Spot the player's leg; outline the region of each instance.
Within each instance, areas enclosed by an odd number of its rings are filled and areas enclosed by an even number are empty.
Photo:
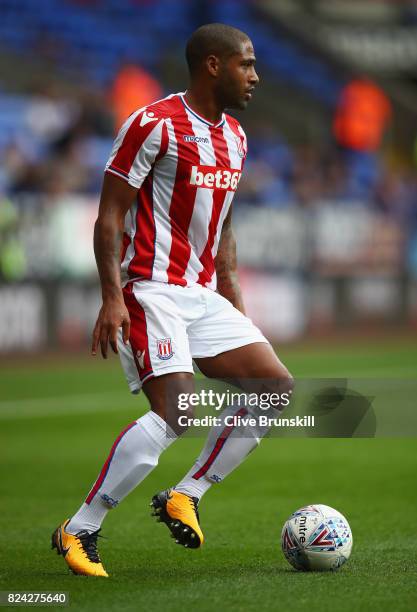
[[[100,559],[97,548],[97,539],[103,522],[110,509],[116,507],[132,490],[136,488],[157,465],[161,453],[171,445],[182,431],[174,431],[166,422],[167,415],[174,415],[178,407],[177,393],[190,393],[193,389],[193,375],[189,373],[170,373],[147,381],[143,387],[151,408],[147,413],[124,428],[115,441],[95,483],[84,502],[74,516],[55,530],[52,537],[52,545],[59,554],[63,554],[68,565],[74,573],[101,576],[107,576]],[[194,530],[200,531],[190,500],[189,521]],[[169,519],[169,525],[176,519],[175,506]]]
[[[203,543],[204,537],[200,527],[197,502],[192,496],[184,495],[170,489],[155,494],[150,504],[153,509],[152,515],[156,517],[158,522],[162,522],[166,524],[176,542],[190,548],[197,548]],[[192,407],[179,411],[179,403],[178,398],[180,394],[191,394],[194,389],[193,378],[189,373],[181,376],[174,375],[151,380],[144,385],[144,390],[154,411],[166,424],[167,429],[172,435],[177,436],[184,432],[187,427],[179,422],[179,416],[188,418],[194,415]]]
[[[131,391],[136,393],[143,387],[151,408],[149,412],[124,428],[117,437],[95,483],[82,506],[71,519],[65,531],[74,534],[81,530],[91,532],[99,529],[110,508],[116,507],[124,497],[144,479],[157,464],[160,455],[176,438],[178,431],[170,430],[165,421],[167,414],[175,413],[175,402],[171,395],[180,389],[184,392],[192,390],[193,372],[192,363],[182,310],[176,303],[171,290],[156,283],[131,283],[124,291],[124,299],[129,312],[131,323],[130,341],[128,346],[119,340],[118,346],[122,365]],[[174,401],[174,410],[167,410],[166,401]]]
[[[166,422],[166,414],[174,415],[177,405],[173,393],[192,392],[193,386],[193,375],[189,373],[173,373],[152,379],[143,384],[143,390],[150,403],[150,409],[147,413],[131,423],[120,432],[113,444],[96,481],[79,510],[71,519],[66,528],[67,533],[75,534],[82,530],[93,532],[99,529],[110,509],[115,508],[133,489],[137,487],[156,466],[160,456],[176,439],[180,432],[172,429]],[[166,404],[171,401],[172,407]]]
[[[229,406],[220,414],[220,423],[210,429],[204,448],[190,470],[174,488],[160,493],[152,499],[163,499],[168,495],[174,496],[180,517],[181,508],[189,509],[191,502],[195,509],[195,513],[199,526],[198,506],[200,499],[212,485],[221,481],[244,461],[248,454],[255,449],[269,430],[268,426],[258,424],[254,425],[239,424],[231,428],[226,417],[245,416],[248,411],[240,406]],[[199,369],[210,378],[233,380],[235,385],[239,385],[246,393],[256,393],[259,387],[257,381],[262,380],[263,393],[267,389],[269,393],[290,394],[292,387],[292,378],[286,367],[279,361],[270,345],[261,341],[219,354],[215,357],[196,359]],[[185,537],[180,537],[182,528],[189,526],[181,524],[181,528],[175,532],[177,542],[191,548],[198,548],[203,542],[202,534],[197,537],[194,532],[185,531]],[[255,411],[250,416],[257,416]]]
[[[291,392],[292,382],[291,375],[275,354],[267,340],[248,318],[238,311],[226,300],[212,291],[201,289],[201,299],[206,306],[204,316],[188,327],[188,335],[192,355],[202,371],[206,376],[221,379],[229,379],[249,392],[256,391],[261,379],[263,387],[267,386],[268,391],[282,394]],[[231,428],[224,423],[227,416],[239,412],[243,408],[231,406],[221,415],[222,421],[219,427],[212,427],[202,452],[195,463],[183,479],[173,490],[186,498],[192,498],[197,505],[199,500],[212,484],[221,480],[237,467],[258,444],[269,428],[239,426]],[[256,378],[259,383],[254,384]]]
[[[73,573],[100,576],[107,576],[100,559],[97,547],[97,539],[103,522],[110,509],[115,508],[132,490],[136,488],[157,465],[160,456],[175,440],[179,432],[173,431],[165,420],[165,414],[174,414],[178,404],[175,398],[175,393],[190,393],[193,388],[193,375],[189,373],[172,373],[151,379],[144,384],[144,391],[149,401],[151,409],[144,415],[128,425],[117,437],[95,483],[80,508],[71,519],[66,521],[54,531],[52,538],[52,547],[65,557],[66,561]]]
[[[175,490],[199,499],[215,483],[220,482],[245,460],[248,454],[255,449],[269,430],[268,426],[259,424],[257,417],[260,413],[255,409],[240,405],[229,406],[221,413],[219,425],[212,427],[202,451],[194,464],[181,481],[175,486]],[[292,377],[287,369],[278,358],[268,343],[253,343],[218,355],[214,357],[196,359],[199,368],[209,378],[233,380],[235,384],[248,394],[257,393],[259,386],[257,380],[262,379],[262,393],[278,393],[282,397],[290,397],[293,385]],[[246,425],[244,419],[234,426],[229,426],[230,418],[248,415],[255,417],[256,425]],[[270,409],[267,416],[273,416],[274,409]]]
[[[224,352],[212,357],[196,358],[195,360],[199,368],[206,377],[213,378],[217,378],[241,380],[243,382],[247,379],[262,379],[269,380],[271,385],[284,390],[292,388],[292,376],[286,367],[277,356],[272,347],[268,342],[255,342]]]
[[[131,335],[129,347],[119,343],[120,356],[131,390],[138,391],[142,385],[150,403],[151,410],[123,429],[117,437],[95,483],[80,508],[70,520],[63,523],[53,534],[53,544],[64,557],[75,573],[87,573],[95,575],[106,575],[99,561],[97,550],[97,538],[101,525],[109,510],[116,507],[150,472],[157,465],[160,454],[173,443],[180,431],[171,429],[165,420],[167,414],[175,414],[176,405],[175,394],[181,392],[191,392],[193,385],[193,371],[186,333],[180,311],[170,304],[168,309],[163,296],[157,295],[157,291],[139,287],[140,298],[132,289],[125,298],[131,318]],[[174,351],[169,339],[176,338]],[[73,551],[67,554],[68,543]],[[167,403],[172,402],[172,409]]]

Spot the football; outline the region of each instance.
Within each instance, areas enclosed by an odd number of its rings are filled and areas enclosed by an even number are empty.
[[[288,519],[282,528],[281,540],[283,553],[290,564],[297,570],[310,571],[324,571],[335,570],[342,566],[350,557],[352,546],[352,533],[348,522],[344,516],[336,510],[328,506],[320,504],[315,504],[304,507],[294,512]]]

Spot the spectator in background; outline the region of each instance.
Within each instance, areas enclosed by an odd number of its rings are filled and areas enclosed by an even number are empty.
[[[163,93],[162,89],[157,80],[142,68],[136,65],[125,65],[118,73],[114,81],[111,91],[111,106],[114,113],[116,131],[131,113],[140,108],[147,105],[156,100],[162,98]]]
[[[391,105],[387,96],[378,86],[368,79],[361,78],[350,81],[342,91],[339,99],[333,124],[334,134],[337,142],[344,148],[362,152],[374,152],[378,150],[381,144],[384,132],[391,118]]]
[[[381,172],[377,156],[385,133],[392,116],[392,109],[390,101],[384,91],[368,78],[361,77],[352,80],[343,88],[338,101],[333,122],[333,133],[342,154],[346,173],[346,186],[345,194],[348,200],[371,201]]]

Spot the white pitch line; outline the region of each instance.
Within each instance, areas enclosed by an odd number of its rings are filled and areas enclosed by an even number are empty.
[[[331,376],[327,376],[325,372],[320,372],[318,375],[316,371],[311,376],[299,376],[300,379],[337,379],[341,378],[350,379],[377,379],[382,376],[384,377],[381,382],[386,379],[396,380],[400,380],[404,379],[409,380],[417,380],[417,368],[412,365],[408,366],[384,366],[363,370],[353,370],[351,369],[341,370],[337,373],[333,372]]]
[[[100,412],[110,412],[119,410],[123,407],[129,408],[134,401],[140,411],[142,407],[142,402],[137,403],[127,389],[126,392],[120,391],[53,396],[36,398],[25,398],[14,400],[6,400],[0,401],[0,421],[35,418],[66,416],[70,414],[82,414]],[[370,382],[378,374],[386,374],[385,379],[376,380],[379,392],[383,388],[392,388],[393,380],[400,384],[406,381],[416,384],[416,377],[414,368],[400,367],[402,369],[393,367],[390,372],[381,367],[364,371],[356,371],[348,370],[338,376],[333,373],[332,377],[327,378],[324,374],[320,376],[299,377],[301,383],[310,379],[322,380],[329,384],[331,379],[347,379],[351,385],[355,378],[363,385],[365,381]],[[403,376],[395,378],[393,374],[395,369],[400,370]],[[405,372],[410,373],[412,377],[407,376]]]
[[[27,398],[18,400],[4,401],[0,401],[0,420],[11,420],[29,418],[34,418],[52,416],[65,416],[69,414],[74,414],[91,413],[103,411],[113,411],[120,410],[122,404],[126,404],[130,400],[128,392],[118,392],[94,393],[37,398]]]

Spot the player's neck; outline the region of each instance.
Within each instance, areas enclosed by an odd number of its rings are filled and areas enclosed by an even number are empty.
[[[205,91],[195,87],[190,86],[187,90],[184,96],[185,100],[192,110],[193,110],[198,114],[211,123],[216,124],[220,122],[222,118],[223,108],[221,108],[212,95],[205,90]]]

